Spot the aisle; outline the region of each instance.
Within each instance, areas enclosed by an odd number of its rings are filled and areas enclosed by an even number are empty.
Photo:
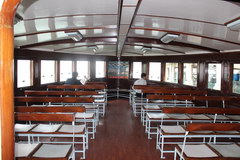
[[[155,139],[148,140],[146,134],[144,133],[144,129],[141,124],[139,118],[135,118],[133,115],[127,99],[122,99],[118,100],[110,100],[107,108],[105,117],[101,119],[100,124],[97,129],[96,137],[94,140],[90,140],[89,148],[86,154],[86,160],[158,160],[160,156],[159,150],[155,150]],[[168,157],[165,159],[173,159]]]

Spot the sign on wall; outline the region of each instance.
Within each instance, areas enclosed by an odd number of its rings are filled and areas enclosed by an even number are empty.
[[[127,61],[109,61],[108,64],[108,78],[124,79],[128,79],[129,71],[129,62]]]

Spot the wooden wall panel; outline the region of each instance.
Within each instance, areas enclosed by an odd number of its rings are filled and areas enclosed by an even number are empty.
[[[149,62],[161,62],[161,82],[149,81],[148,84],[167,84],[194,88],[196,87],[187,86],[183,85],[183,63],[198,63],[198,84],[197,89],[207,89],[208,67],[207,69],[208,63],[221,63],[223,67],[222,78],[222,91],[208,90],[214,94],[232,94],[231,89],[231,83],[232,78],[231,67],[233,63],[240,63],[240,53],[222,53],[220,54],[215,54],[193,55],[176,56],[142,57],[121,57],[121,61],[129,61],[130,67],[130,71],[129,76],[132,76],[132,70],[131,66],[132,62],[137,61],[141,61],[143,65],[143,72],[146,72],[148,75],[148,68]],[[55,53],[39,51],[33,51],[27,50],[15,49],[15,59],[33,59],[35,62],[35,67],[39,67],[35,71],[35,87],[40,88],[45,86],[40,86],[40,75],[39,71],[40,67],[40,60],[48,58],[48,59],[63,60],[89,60],[91,63],[91,81],[107,81],[109,88],[121,88],[128,89],[133,84],[135,80],[130,77],[128,80],[120,79],[121,80],[113,79],[108,79],[106,70],[106,78],[102,79],[95,79],[95,60],[103,60],[107,62],[110,61],[118,61],[117,57],[99,56],[69,54],[59,53]],[[172,84],[164,82],[165,76],[165,62],[175,62],[179,63],[179,75],[178,84]]]

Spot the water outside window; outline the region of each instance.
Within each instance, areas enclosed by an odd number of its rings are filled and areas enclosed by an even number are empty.
[[[160,81],[161,79],[161,63],[159,62],[150,62],[149,65],[149,80]]]
[[[209,63],[208,66],[208,88],[211,89],[217,90],[221,90],[221,64],[215,63]]]

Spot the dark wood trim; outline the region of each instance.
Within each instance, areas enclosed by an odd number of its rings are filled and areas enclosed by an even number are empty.
[[[163,62],[161,64],[161,81],[164,82],[165,80],[165,74],[166,70],[165,72],[166,68],[166,64],[167,63]]]
[[[231,23],[240,19],[240,17],[237,17],[224,23],[225,27],[226,26],[230,23]],[[237,31],[236,30],[236,32],[237,32]]]
[[[123,7],[131,7],[129,8],[133,7],[136,7],[136,5],[123,5]]]
[[[182,63],[178,63],[178,84],[183,84],[183,72],[184,66],[183,68],[183,63],[181,62]]]
[[[229,71],[228,69],[229,75],[229,79],[225,81],[228,81],[229,82],[228,85],[228,90],[229,92],[227,93],[233,93],[233,74],[234,64],[233,63],[229,63]]]
[[[56,62],[56,68],[55,72],[56,76],[56,82],[60,82],[60,71],[61,73],[60,68],[60,60],[56,60],[55,64]]]
[[[181,34],[186,35],[199,37],[208,39],[213,40],[214,40],[227,43],[238,45],[240,45],[240,43],[229,41],[223,39],[215,38],[207,36],[195,34],[191,33],[183,32],[174,31],[165,29],[156,29],[152,28],[138,27],[132,27],[131,29],[135,30],[136,29],[141,30],[154,31],[165,32],[175,34]]]
[[[188,21],[196,22],[205,23],[209,24],[216,25],[224,26],[224,24],[217,23],[205,21],[193,19],[183,18],[176,17],[164,16],[153,15],[143,14],[137,14],[137,16],[148,17],[155,18],[159,18],[174,19]]]

